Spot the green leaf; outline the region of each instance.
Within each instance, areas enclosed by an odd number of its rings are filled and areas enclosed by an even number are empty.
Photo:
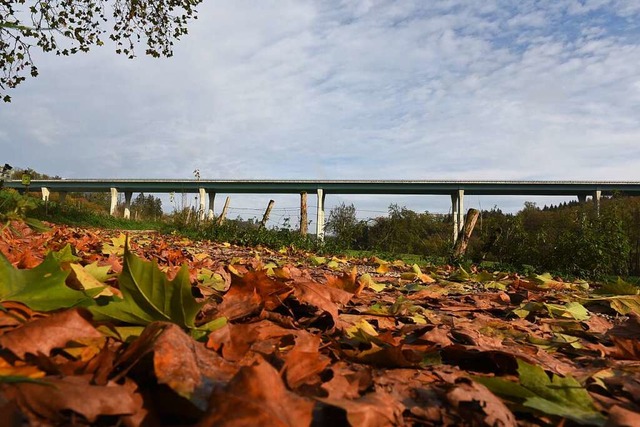
[[[310,261],[312,265],[316,266],[320,266],[321,265],[326,264],[327,261],[325,257],[319,256],[313,256],[309,257],[309,261]]]
[[[614,310],[623,315],[627,315],[632,312],[640,315],[640,295],[636,295],[632,296],[621,296],[609,298],[610,306]]]
[[[386,289],[386,285],[385,284],[377,283],[374,281],[370,274],[366,273],[365,273],[358,279],[360,283],[364,283],[364,286],[373,290],[377,293],[378,293]]]
[[[640,294],[640,288],[632,284],[625,281],[618,277],[616,282],[612,283],[608,283],[604,284],[601,288],[594,292],[598,294],[619,295],[636,295]]]
[[[102,253],[106,255],[111,255],[109,254],[118,255],[123,255],[126,251],[126,240],[127,238],[125,234],[121,233],[117,238],[111,238],[112,244],[104,244],[103,246]]]
[[[24,217],[24,223],[32,229],[36,231],[42,232],[46,232],[51,230],[51,228],[50,228],[41,221],[37,219],[28,217]]]
[[[553,374],[551,379],[541,367],[527,363],[518,359],[519,384],[502,378],[473,377],[474,379],[484,385],[496,394],[533,411],[567,418],[580,424],[587,425],[603,426],[607,419],[597,410],[590,395],[577,380],[570,376],[563,377]]]
[[[555,317],[568,318],[570,317],[580,321],[588,320],[590,316],[588,310],[581,304],[577,302],[570,302],[565,305],[558,304],[544,303],[545,308],[548,310],[550,315]]]
[[[196,302],[192,294],[188,268],[184,265],[173,280],[169,280],[166,275],[159,269],[155,260],[151,262],[145,261],[134,255],[125,244],[125,249],[123,270],[118,279],[119,286],[124,298],[120,300],[115,299],[106,305],[90,307],[96,320],[107,320],[137,325],[146,325],[154,321],[167,321],[175,323],[184,328],[195,328],[195,318],[202,305]]]
[[[93,277],[100,282],[105,282],[113,276],[108,272],[111,270],[111,266],[108,265],[100,267],[97,262],[95,262],[84,266],[84,270]]]
[[[619,295],[619,296],[592,298],[586,300],[586,303],[601,301],[607,302],[613,310],[623,315],[627,315],[633,312],[640,315],[640,295]]]
[[[50,252],[54,259],[60,263],[71,262],[76,262],[82,259],[74,255],[73,255],[71,247],[68,243],[64,248],[59,251],[55,252]]]
[[[58,261],[53,253],[49,253],[43,262],[35,268],[27,270],[21,270],[14,268],[10,262],[0,253],[0,301],[13,301],[20,302],[37,311],[49,311],[83,305],[89,305],[93,304],[91,293],[74,290],[66,286],[65,281],[68,273],[62,270]]]

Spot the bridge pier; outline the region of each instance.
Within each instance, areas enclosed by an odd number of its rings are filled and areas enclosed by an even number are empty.
[[[130,219],[130,209],[132,196],[132,192],[125,192],[125,199],[124,214],[124,218],[126,219]]]
[[[111,216],[115,216],[116,209],[117,205],[118,191],[116,188],[111,187],[110,190],[111,195],[110,214]]]
[[[208,203],[209,207],[207,215],[208,220],[213,220],[214,218],[214,203],[216,194],[214,191],[210,191],[206,194],[208,194]]]
[[[594,190],[592,194],[592,198],[596,212],[599,214],[602,191],[600,190]],[[587,199],[588,194],[579,194],[577,195],[579,203],[585,203]]]
[[[65,202],[66,201],[66,197],[68,193],[66,191],[62,191],[57,194],[59,194],[59,198],[58,202],[61,204]]]
[[[324,239],[325,215],[324,205],[325,201],[325,195],[323,189],[317,188],[317,210],[316,233],[317,239],[322,242]]]
[[[200,221],[204,221],[206,212],[206,190],[203,188],[199,188],[199,203],[198,216]]]
[[[462,230],[464,226],[464,190],[460,189],[451,195],[452,206],[453,228],[453,242],[457,241],[458,235]]]

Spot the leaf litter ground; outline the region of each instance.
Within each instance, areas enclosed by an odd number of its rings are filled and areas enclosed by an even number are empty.
[[[391,260],[326,257],[290,249],[278,251],[202,241],[151,232],[131,232],[128,238],[116,231],[55,226],[44,234],[16,224],[0,238],[0,375],[0,417],[4,425],[326,426],[450,425],[529,426],[551,425],[640,426],[640,296],[635,287],[622,281],[604,285],[565,281],[546,275],[521,277],[516,274],[450,267],[421,267]]]

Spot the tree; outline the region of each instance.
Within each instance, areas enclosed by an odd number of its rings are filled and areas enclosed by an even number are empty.
[[[43,51],[65,56],[90,50],[94,45],[103,46],[106,34],[116,45],[116,52],[134,59],[134,43],[146,39],[146,54],[155,57],[172,57],[173,42],[187,33],[187,23],[192,19],[197,19],[195,7],[203,0],[17,0],[0,2],[0,95],[6,103],[12,99],[6,93],[7,89],[14,88],[26,79],[25,75],[38,76],[38,70],[32,60],[31,48],[36,46]]]
[[[326,225],[326,229],[335,236],[339,243],[347,247],[352,247],[354,243],[361,231],[363,224],[357,220],[356,213],[356,209],[353,204],[347,205],[344,202],[339,205],[331,209]]]
[[[142,193],[140,193],[131,204],[131,210],[136,213],[136,217],[139,217],[141,219],[151,219],[156,220],[162,217],[163,213],[162,208],[162,204],[161,199],[151,195],[146,196]]]

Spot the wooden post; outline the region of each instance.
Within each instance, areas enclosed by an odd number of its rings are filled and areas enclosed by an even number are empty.
[[[223,209],[220,215],[217,220],[217,224],[220,225],[222,225],[225,220],[225,219],[228,209],[230,201],[230,197],[227,196],[225,202]]]
[[[462,232],[458,237],[455,243],[454,248],[453,254],[454,258],[458,258],[464,255],[467,249],[468,244],[474,228],[480,213],[478,210],[472,208],[469,209],[464,222],[464,226]]]
[[[307,192],[301,192],[300,207],[300,236],[307,236],[308,227],[307,200]]]
[[[259,226],[259,228],[264,228],[269,218],[269,216],[275,202],[274,200],[270,200],[264,214],[261,222]]]

